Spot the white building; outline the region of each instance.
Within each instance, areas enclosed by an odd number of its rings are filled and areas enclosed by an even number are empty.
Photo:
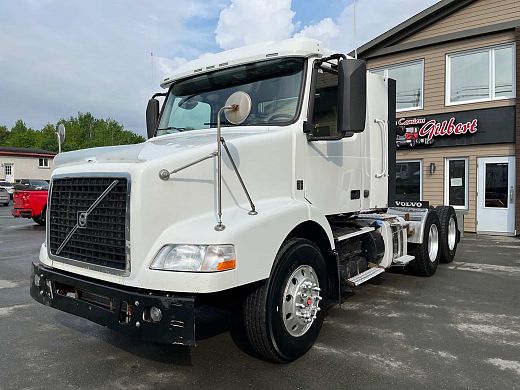
[[[10,147],[0,146],[0,180],[5,180],[14,183],[22,179],[38,179],[49,180],[53,169],[53,160],[56,153],[41,149]]]

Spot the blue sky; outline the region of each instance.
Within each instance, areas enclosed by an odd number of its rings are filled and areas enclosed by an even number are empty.
[[[437,0],[357,0],[357,40],[353,38],[353,0],[177,0],[146,2],[137,0],[0,0],[0,89],[2,96],[0,103],[0,123],[11,127],[17,119],[23,119],[31,128],[40,129],[47,123],[54,123],[61,118],[88,111],[99,117],[116,119],[129,129],[144,134],[144,111],[149,95],[159,90],[158,81],[180,64],[204,54],[267,40],[278,40],[296,36],[306,36],[322,40],[329,47],[346,53],[433,4]]]

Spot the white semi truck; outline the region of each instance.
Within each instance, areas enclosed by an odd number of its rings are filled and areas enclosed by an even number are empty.
[[[395,81],[368,73],[364,62],[325,49],[317,40],[293,39],[275,43],[264,43],[215,54],[187,63],[160,84],[167,91],[153,96],[146,109],[148,140],[138,145],[98,148],[58,154],[49,192],[46,241],[42,244],[38,261],[32,265],[31,296],[40,302],[145,340],[175,344],[196,345],[196,312],[204,305],[230,299],[239,300],[246,334],[253,349],[263,358],[277,362],[289,362],[303,355],[317,339],[327,309],[341,300],[341,294],[394,266],[403,267],[414,275],[433,276],[440,261],[452,262],[459,239],[456,216],[452,207],[410,208],[425,202],[395,203]],[[157,96],[165,97],[161,108]]]

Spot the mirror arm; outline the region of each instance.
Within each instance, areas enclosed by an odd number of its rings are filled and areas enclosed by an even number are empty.
[[[157,97],[166,97],[168,93],[167,92],[161,93],[163,92],[157,92],[159,93],[155,93],[154,96],[153,94],[151,98],[154,99]]]
[[[162,169],[159,171],[159,175],[160,179],[165,180],[169,180],[170,176],[179,172],[185,169],[197,164],[206,160],[217,156],[217,152],[214,152],[204,157],[198,159],[179,168],[170,171],[166,169]]]
[[[256,210],[255,206],[245,185],[232,156],[223,137],[221,137],[221,144],[223,145],[228,157],[230,160],[238,179],[250,204],[251,210],[249,211],[249,215],[256,215],[258,214]]]

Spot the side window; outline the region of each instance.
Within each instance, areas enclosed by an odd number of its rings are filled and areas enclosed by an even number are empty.
[[[312,123],[314,127],[314,135],[320,137],[324,137],[337,134],[337,104],[338,82],[338,76],[327,72],[324,72],[320,70],[317,76],[313,110]]]
[[[172,113],[170,117],[170,121],[169,126],[174,126],[177,128],[188,130],[209,128],[211,120],[211,106],[205,102],[197,101],[194,99],[184,98],[182,99],[177,97],[173,105]]]

